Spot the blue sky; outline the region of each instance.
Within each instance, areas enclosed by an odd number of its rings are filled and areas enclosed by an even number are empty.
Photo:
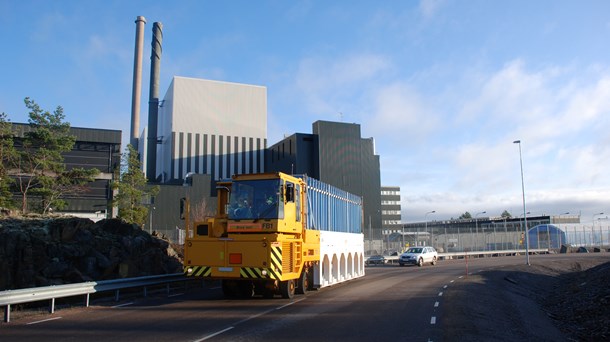
[[[146,17],[141,126],[146,126],[152,22],[162,22],[164,35],[160,85],[162,97],[174,75],[267,86],[268,98],[268,138],[271,145],[287,134],[309,133],[315,120],[341,121],[360,124],[363,138],[373,137],[380,157],[382,185],[400,185],[404,222],[423,221],[426,212],[437,211],[427,219],[448,219],[466,212],[494,217],[506,210],[517,216],[523,213],[518,145],[512,142],[521,139],[527,211],[535,215],[580,214],[584,224],[608,216],[610,207],[610,1],[502,1],[470,0],[384,1],[32,1],[5,0],[0,3],[1,78],[0,109],[14,122],[27,122],[26,95],[51,112],[60,104],[72,126],[123,130],[123,142],[129,139],[136,16]]]

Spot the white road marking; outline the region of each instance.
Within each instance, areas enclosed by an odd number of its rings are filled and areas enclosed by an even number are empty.
[[[442,296],[443,294],[443,292],[439,292],[438,296]]]
[[[177,296],[184,295],[184,293],[177,293],[175,294],[170,295],[167,297],[173,297]]]
[[[437,317],[433,316],[431,318],[430,324],[435,324],[436,322],[436,318]]]
[[[54,317],[56,318],[51,318],[43,320],[31,322],[26,324],[27,325],[31,325],[45,322],[50,321],[56,320],[59,319],[63,318],[61,317]]]
[[[435,302],[434,307],[438,307],[439,306],[439,302],[437,302],[439,301]]]
[[[193,341],[195,342],[199,342],[202,341],[207,340],[218,335],[230,330],[234,328],[233,326],[227,328],[212,334],[204,337],[198,340]]]
[[[292,305],[301,301],[305,299],[306,298],[303,298],[286,304],[276,308],[267,310],[262,312],[246,318],[237,322],[231,326],[215,333],[206,336],[198,340],[193,341],[198,342],[206,340],[216,336],[232,329],[236,326],[240,324],[261,316],[262,316],[268,313],[276,310],[280,310],[288,306]]]
[[[121,305],[112,306],[112,308],[118,308],[131,305],[135,304],[132,302],[128,302],[130,303],[119,304]]]
[[[443,288],[445,289],[449,286],[446,285],[444,285]]]

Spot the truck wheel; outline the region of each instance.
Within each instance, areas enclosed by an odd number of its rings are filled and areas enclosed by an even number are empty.
[[[308,269],[304,269],[299,278],[298,281],[295,291],[298,294],[305,294],[309,287],[309,282]]]
[[[254,293],[254,285],[252,281],[239,281],[237,282],[238,286],[238,297],[242,299],[248,299],[252,297]]]
[[[222,289],[223,293],[226,298],[235,298],[237,295],[236,287],[237,287],[234,281],[224,280],[222,280]]]
[[[289,280],[285,281],[280,282],[280,292],[282,296],[282,298],[288,299],[292,299],[294,297],[295,293],[295,285],[294,280]]]

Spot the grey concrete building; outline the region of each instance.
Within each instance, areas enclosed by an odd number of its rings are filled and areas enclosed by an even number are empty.
[[[70,134],[74,135],[76,140],[72,150],[63,154],[65,164],[67,169],[78,168],[90,169],[95,168],[100,171],[94,182],[87,184],[85,192],[73,195],[67,195],[64,199],[67,203],[67,207],[60,212],[96,220],[112,216],[111,202],[113,198],[113,193],[111,186],[115,172],[120,166],[121,131],[115,130],[70,127]],[[14,135],[14,144],[17,149],[21,146],[21,139],[31,128],[29,124],[11,123]]]
[[[264,172],[264,161],[267,131],[267,92],[265,87],[260,86],[175,76],[159,106],[155,177],[160,188],[160,192],[150,205],[150,213],[144,229],[159,231],[175,241],[179,241],[186,222],[179,219],[179,208],[180,198],[189,197],[193,216],[201,218],[212,213],[216,208],[215,181],[230,178],[233,174],[255,173]],[[145,139],[149,136],[146,127],[138,142],[140,154],[147,157],[148,149]],[[187,174],[192,180],[192,185],[184,187],[183,184]],[[148,170],[146,158],[142,158],[142,170]]]
[[[210,174],[213,181],[226,178],[238,173],[255,173],[264,171],[264,152],[266,147],[267,125],[267,93],[265,87],[259,86],[174,76],[159,109],[159,119],[157,137],[156,179],[161,183],[181,184],[186,173]],[[141,154],[145,156],[148,152],[143,139],[149,135],[145,131],[139,143]],[[143,159],[142,169],[147,170],[146,159]]]
[[[379,156],[375,155],[374,142],[373,138],[361,138],[360,125],[347,123],[323,121],[315,121],[312,126],[312,134],[296,133],[269,147],[266,159],[266,169],[294,174],[305,174],[362,197],[364,204],[364,216],[363,229],[366,237],[381,238],[381,200],[380,169]]]

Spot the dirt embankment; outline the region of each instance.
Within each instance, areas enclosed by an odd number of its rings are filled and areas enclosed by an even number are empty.
[[[530,267],[525,264],[477,273],[457,282],[446,294],[446,320],[443,324],[445,340],[476,341],[610,341],[610,253],[578,254],[558,260],[532,258]]]
[[[5,218],[0,220],[0,290],[14,289],[121,278],[174,273],[181,272],[182,266],[181,257],[167,239],[154,233],[152,236],[138,227],[115,219],[103,220],[95,223],[88,219],[67,217],[63,218]]]

